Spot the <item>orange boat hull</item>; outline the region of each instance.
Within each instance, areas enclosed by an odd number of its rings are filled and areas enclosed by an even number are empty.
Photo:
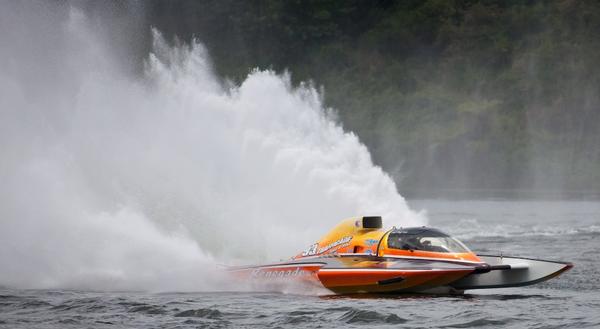
[[[401,270],[359,269],[322,269],[317,272],[318,278],[324,287],[336,293],[377,293],[411,291],[415,292],[428,289],[433,287],[445,285],[457,280],[473,272],[473,269],[461,270],[425,270],[421,271]]]
[[[318,285],[328,289],[335,293],[377,293],[400,292],[416,292],[439,286],[447,285],[472,273],[476,267],[455,264],[451,265],[435,262],[428,262],[408,260],[392,260],[386,259],[374,260],[363,257],[338,257],[334,258],[320,258],[312,262],[302,262],[282,263],[263,266],[231,269],[231,272],[239,279],[250,282],[255,286],[259,286],[263,290],[278,290],[291,284]]]

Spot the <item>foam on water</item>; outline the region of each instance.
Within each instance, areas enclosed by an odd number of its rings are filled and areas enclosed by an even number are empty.
[[[239,87],[225,87],[214,75],[205,49],[198,42],[171,48],[155,30],[153,50],[147,60],[144,76],[133,78],[121,71],[110,43],[104,42],[82,13],[72,9],[65,15],[55,14],[50,4],[2,4],[0,46],[0,259],[0,285],[30,288],[60,287],[94,289],[200,290],[221,288],[212,279],[215,262],[253,262],[292,256],[344,217],[366,214],[382,214],[388,225],[417,225],[426,222],[422,215],[410,211],[389,176],[372,163],[369,153],[354,134],[344,131],[321,102],[320,95],[309,85],[292,88],[289,77],[268,71],[253,71]],[[34,14],[11,10],[11,6],[33,6]]]

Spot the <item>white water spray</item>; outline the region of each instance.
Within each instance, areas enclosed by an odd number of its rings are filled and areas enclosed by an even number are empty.
[[[311,86],[291,87],[289,78],[269,71],[253,71],[239,87],[224,88],[213,75],[205,50],[198,42],[189,46],[169,47],[155,31],[153,52],[147,61],[145,77],[135,80],[120,72],[109,46],[93,33],[84,15],[72,9],[67,18],[37,17],[55,28],[52,43],[36,39],[36,28],[5,20],[13,32],[0,35],[0,258],[0,285],[33,288],[61,287],[99,289],[201,290],[215,288],[210,269],[218,262],[253,262],[286,258],[303,249],[343,218],[365,214],[382,214],[387,225],[413,225],[425,223],[421,215],[410,212],[389,176],[373,165],[368,151],[352,133],[345,132],[322,106],[319,95]]]

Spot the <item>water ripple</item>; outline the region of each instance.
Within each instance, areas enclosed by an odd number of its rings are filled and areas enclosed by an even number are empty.
[[[339,319],[340,320],[347,323],[381,324],[399,324],[407,322],[408,320],[402,318],[393,313],[389,314],[380,313],[375,311],[371,311],[363,310],[352,309],[343,314]]]

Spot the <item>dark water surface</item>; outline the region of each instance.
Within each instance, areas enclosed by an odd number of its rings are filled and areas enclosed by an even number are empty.
[[[575,268],[559,277],[544,283],[529,287],[491,290],[471,291],[462,296],[311,296],[269,293],[206,292],[202,293],[165,293],[113,292],[107,293],[72,291],[26,290],[0,289],[0,328],[230,328],[292,327],[297,328],[361,327],[450,328],[496,327],[509,328],[600,328],[600,242],[600,202],[443,201],[420,200],[411,202],[414,209],[427,209],[431,226],[436,226],[460,238],[475,251],[518,255],[575,262]]]

